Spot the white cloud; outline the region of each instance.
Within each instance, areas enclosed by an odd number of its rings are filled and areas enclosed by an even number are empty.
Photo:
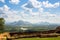
[[[16,12],[12,11],[8,11],[7,13],[6,11],[6,15],[9,17],[5,18],[7,23],[7,21],[12,22],[17,21],[22,19],[20,15],[19,17],[17,14],[19,12],[15,11]]]
[[[9,10],[11,9],[6,5],[2,6],[4,7],[0,7],[0,13],[1,13],[0,17],[6,18],[5,19],[5,21],[8,22],[12,22],[17,21],[23,18],[21,18],[21,17],[17,15],[18,11],[13,10]]]
[[[37,23],[37,22],[51,22],[51,23],[60,23],[60,18],[59,17],[60,17],[60,15],[58,16],[57,14],[52,14],[50,12],[44,12],[44,9],[42,6],[46,7],[46,8],[55,8],[59,6],[59,3],[58,2],[57,3],[52,4],[47,1],[46,2],[44,1],[44,2],[39,2],[37,0],[29,0],[28,2],[24,4],[21,6],[25,10],[19,13],[18,11],[12,10],[10,9],[10,7],[7,6],[7,5],[5,5],[2,7],[0,9],[4,14],[2,14],[2,18],[3,16],[7,16],[7,18],[5,18],[6,22],[8,21],[8,22],[14,22],[14,21],[23,20],[23,21],[27,21],[32,23]],[[31,2],[31,3],[33,7],[31,8],[25,6],[28,5],[29,2]],[[38,9],[38,12],[34,12],[32,11],[33,8],[37,8]],[[15,4],[15,2],[12,2],[13,3]],[[11,2],[11,1],[10,2]],[[18,4],[18,3],[17,3]],[[28,12],[28,13],[27,13]]]
[[[59,22],[60,18],[59,19],[60,15],[54,14],[49,13],[51,12],[43,12],[45,13],[40,15],[42,16],[40,17],[43,21],[51,23],[60,23],[60,20]]]
[[[22,8],[24,8],[24,11],[26,11],[30,13],[28,16],[23,13],[25,15],[24,17],[26,18],[22,20],[28,21],[28,22],[31,22],[31,23],[37,23],[37,22],[51,22],[51,23],[59,23],[59,21],[60,19],[59,19],[60,16],[57,15],[57,14],[52,14],[50,12],[44,12],[44,8],[43,7],[46,7],[46,8],[56,8],[59,7],[59,2],[56,2],[57,3],[51,4],[51,3],[49,3],[48,1],[45,2],[45,1],[44,2],[38,2],[37,0],[29,0],[27,3],[22,5]],[[33,8],[26,7],[26,5],[28,5],[28,2],[31,2],[32,3]],[[38,8],[39,11],[38,12],[32,12],[32,10],[33,8]],[[27,17],[30,16],[30,17]],[[42,6],[44,6],[42,7]]]
[[[41,2],[39,2],[36,0],[29,0],[35,8],[38,8],[42,6]]]
[[[40,8],[44,7],[49,8],[56,8],[60,6],[60,2],[56,2],[53,4],[48,1],[38,2],[40,1],[34,0],[29,0],[28,2],[22,5],[23,9],[25,7],[26,10],[27,8],[28,10],[29,6],[28,3],[29,5],[29,1],[31,5],[35,8]],[[27,5],[28,7],[26,7]],[[31,9],[31,8],[30,7],[30,9]]]
[[[4,11],[8,11],[10,8],[6,5],[3,6]]]
[[[5,0],[0,0],[0,2],[3,2],[4,4]]]
[[[9,2],[13,4],[17,4],[21,1],[19,0],[10,0]]]
[[[53,4],[49,3],[49,1],[43,1],[43,6],[47,8],[56,8],[60,6],[60,3],[58,2],[57,2]]]
[[[37,12],[36,15],[33,14],[32,16],[30,16],[30,18],[27,17],[24,19],[24,21],[27,21],[32,23],[38,23],[38,22],[50,22],[50,23],[59,23],[59,21],[60,19],[59,18],[60,16],[57,15],[56,14],[52,14],[48,12],[44,12],[44,13],[42,13],[39,15],[39,13]],[[33,12],[34,13],[34,12]],[[34,15],[34,16],[33,16]]]
[[[41,13],[45,10],[40,6],[42,6],[41,2],[39,2],[36,0],[29,0],[29,1],[21,6],[24,10],[25,11],[30,11],[28,12],[32,15],[37,15],[39,13],[33,13],[32,10],[34,8],[36,8],[40,11],[37,11]],[[27,6],[30,1],[33,7],[32,8],[26,7],[26,4]]]
[[[28,7],[24,7],[29,4],[29,3],[32,4],[33,8],[41,8],[42,5],[41,2],[38,2],[37,0],[29,0],[28,2],[22,5],[22,6],[24,9],[29,9]],[[31,9],[31,8],[30,9]]]
[[[59,16],[57,14],[52,14],[50,12],[43,12],[42,14],[41,12],[32,12],[32,10],[29,10],[29,12],[30,14],[27,14],[25,13],[26,11],[20,12],[20,14],[17,15],[18,11],[13,11],[13,10],[10,10],[10,8],[7,5],[5,5],[2,7],[2,11],[6,14],[3,14],[4,16],[7,16],[7,18],[5,18],[6,22],[14,22],[14,21],[23,20],[23,21],[27,21],[32,23],[38,23],[38,22],[50,22],[50,23],[59,23],[60,22],[60,15]],[[5,10],[6,8],[9,9],[7,11]],[[7,6],[7,7],[4,6]],[[0,10],[1,10],[1,7]],[[28,12],[28,11],[27,11]],[[2,17],[3,17],[3,16]]]
[[[4,7],[0,7],[0,13],[1,13],[0,17],[2,17],[6,15],[5,13],[4,15],[4,11],[8,11],[10,8],[6,5],[2,6]]]
[[[52,14],[49,12],[42,12],[44,13],[36,12],[32,12],[30,9],[29,12],[31,14],[26,14],[24,13],[22,14],[24,18],[24,19],[21,20],[26,21],[33,23],[43,22],[56,23],[60,23],[60,20],[59,22],[60,18],[59,19],[60,15],[59,16],[56,14]],[[27,10],[27,12],[28,12],[28,11]]]

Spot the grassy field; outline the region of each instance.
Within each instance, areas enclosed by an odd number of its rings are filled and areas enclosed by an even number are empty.
[[[54,37],[50,38],[26,38],[14,39],[17,40],[60,40],[60,37]]]

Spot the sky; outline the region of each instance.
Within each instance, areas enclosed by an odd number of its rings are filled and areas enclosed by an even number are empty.
[[[53,23],[60,23],[60,0],[0,0],[0,19],[1,17],[5,19],[6,23],[9,23],[21,20],[24,21],[26,21],[32,23],[46,22]]]

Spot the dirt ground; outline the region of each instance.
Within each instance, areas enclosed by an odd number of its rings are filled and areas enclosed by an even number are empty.
[[[9,39],[10,37],[10,36],[8,32],[4,32],[6,33],[1,33],[0,36],[0,40],[6,40],[8,36]]]

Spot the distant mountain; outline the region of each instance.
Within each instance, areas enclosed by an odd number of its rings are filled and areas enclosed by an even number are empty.
[[[9,25],[16,26],[29,26],[33,24],[25,21],[19,20],[21,21],[17,21],[9,24]]]
[[[59,24],[57,24],[46,22],[41,22],[33,24],[26,21],[18,20],[20,21],[16,21],[12,23],[10,23],[7,25],[16,26],[27,27],[38,27],[45,28],[43,27],[50,28],[54,28],[58,26],[60,26]]]
[[[40,23],[36,23],[33,25],[40,26],[46,26],[51,24],[48,22],[38,22]]]
[[[12,23],[6,24],[7,25],[6,30],[8,26],[9,30],[11,27],[13,30],[13,28],[17,28],[21,29],[19,28],[24,27],[28,29],[28,30],[32,30],[43,31],[48,30],[52,30],[56,29],[56,27],[60,26],[59,24],[57,24],[46,22],[41,22],[33,24],[26,21],[25,21],[19,20],[21,21],[17,21]],[[10,27],[10,28],[9,28],[9,27]]]
[[[46,22],[40,22],[32,24],[32,23],[26,21],[18,20],[20,21],[16,21],[12,23],[9,23],[8,25],[19,26],[30,26],[31,25],[35,27],[36,26],[52,26],[50,27],[55,26],[60,26],[59,24],[57,24]],[[6,25],[7,25],[7,24],[6,24]]]
[[[44,22],[40,22],[32,25],[35,27],[38,27],[39,29],[39,27],[43,29],[48,29],[49,30],[56,29],[57,26],[60,26],[60,25],[55,23]]]

